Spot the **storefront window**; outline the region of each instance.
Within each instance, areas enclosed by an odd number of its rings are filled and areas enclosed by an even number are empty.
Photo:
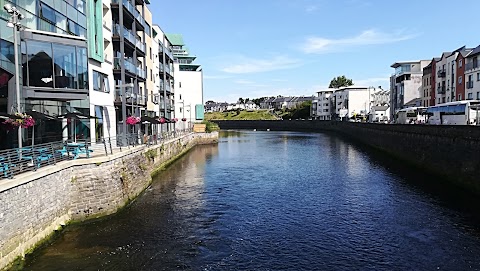
[[[78,80],[77,76],[76,63],[76,56],[75,47],[63,45],[55,44],[53,45],[54,55],[55,88],[67,88],[76,89]]]
[[[102,106],[95,106],[95,117],[97,117],[97,119],[95,119],[95,132],[96,140],[97,142],[101,140],[104,135],[103,118],[103,110],[104,110]]]
[[[88,66],[87,49],[83,47],[77,47],[77,70],[78,76],[77,74],[78,84],[78,88],[81,89],[87,89],[89,88],[88,83]]]
[[[52,43],[47,43],[32,41],[27,42],[28,63],[29,83],[30,86],[43,87],[53,87],[53,77],[52,54]]]

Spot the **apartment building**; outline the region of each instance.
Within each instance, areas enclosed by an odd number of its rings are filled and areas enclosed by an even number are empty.
[[[155,39],[158,44],[158,80],[155,81],[155,87],[158,91],[159,100],[158,101],[160,112],[159,116],[169,119],[175,118],[175,104],[174,73],[173,63],[174,59],[172,51],[172,45],[164,31],[157,25],[154,25]],[[169,123],[161,125],[162,131],[170,131],[174,129],[175,124]]]
[[[396,62],[390,66],[395,69],[395,73],[390,78],[390,119],[394,120],[394,116],[397,111],[403,108],[405,104],[422,96],[422,86],[423,68],[431,62],[430,60],[421,60],[417,61],[410,61]]]
[[[334,93],[336,89],[324,89],[326,90],[321,90],[317,92],[317,97],[314,98],[312,102],[312,111],[311,115],[313,119],[322,120],[331,120],[333,112],[332,111],[332,96]]]
[[[179,129],[183,129],[188,127],[192,127],[193,123],[199,121],[203,120],[204,116],[203,87],[203,73],[202,66],[195,62],[196,56],[191,54],[185,43],[181,34],[167,34],[168,39],[171,43],[174,60],[175,80],[175,114],[181,121],[177,127]]]
[[[350,86],[348,87],[344,87],[337,89],[331,97],[333,106],[333,118],[335,119],[339,118],[343,120],[357,116],[362,116],[366,118],[370,111],[372,104],[372,95],[375,91],[375,88],[369,87]]]
[[[112,39],[112,19],[111,4],[110,0],[102,1],[87,1],[87,7],[88,13],[87,22],[88,44],[88,66],[90,107],[89,114],[98,118],[90,121],[90,137],[92,141],[100,141],[102,137],[106,137],[115,136],[117,127],[116,122],[116,115],[114,103],[115,95],[114,86],[115,84],[113,74],[113,52],[114,54]]]
[[[147,24],[145,20],[145,16],[149,1],[139,0],[112,0],[110,8],[112,15],[112,32],[113,54],[113,72],[115,84],[115,102],[117,125],[117,135],[123,135],[138,131],[139,125],[127,127],[126,122],[126,117],[131,116],[140,117],[146,109],[147,104],[146,61],[147,52],[145,44]]]
[[[465,76],[465,91],[466,99],[471,100],[473,99],[480,100],[480,45],[466,55],[465,60],[465,68],[464,72]]]
[[[423,68],[422,84],[421,99],[421,105],[425,107],[427,107],[434,104],[431,104],[432,98],[432,89],[434,92],[435,88],[433,81],[434,83],[434,78],[432,70],[433,70],[434,63],[440,59],[438,58],[433,58],[428,65]],[[433,83],[433,88],[432,86]]]

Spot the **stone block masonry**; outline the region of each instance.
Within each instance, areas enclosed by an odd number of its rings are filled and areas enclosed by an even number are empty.
[[[11,180],[0,180],[0,270],[7,268],[17,258],[23,256],[56,231],[70,222],[100,217],[114,213],[134,199],[148,187],[152,180],[151,174],[156,170],[198,144],[208,144],[218,142],[218,133],[193,133],[188,135],[168,141],[163,144],[150,147],[140,146],[106,157],[99,157],[62,162],[54,166],[42,168],[35,172],[22,174]]]

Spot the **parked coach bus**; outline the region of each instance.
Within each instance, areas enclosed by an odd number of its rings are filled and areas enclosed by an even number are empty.
[[[399,110],[396,114],[396,121],[394,121],[398,124],[410,124],[425,123],[426,121],[426,117],[425,113],[427,109],[427,107],[408,107],[410,108],[406,108]]]
[[[433,106],[428,107],[427,112],[428,119],[427,122],[428,124],[437,125],[478,125],[479,118],[480,116],[479,112],[480,102],[479,100],[468,100],[466,101],[462,101],[452,102],[440,104]]]

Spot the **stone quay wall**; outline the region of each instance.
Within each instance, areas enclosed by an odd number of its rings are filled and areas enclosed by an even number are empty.
[[[41,168],[34,172],[25,173],[10,180],[0,180],[0,270],[8,268],[15,259],[23,256],[56,231],[71,222],[85,220],[113,214],[133,200],[149,186],[152,180],[152,174],[185,153],[194,146],[200,144],[209,144],[218,142],[218,132],[213,133],[193,133],[167,141],[163,144],[149,147],[143,146],[137,146],[109,156],[75,160],[62,162],[52,166]]]
[[[463,187],[480,194],[480,127],[470,126],[444,126],[422,125],[394,125],[363,123],[305,120],[284,120],[282,121],[215,121],[221,129],[238,129],[282,131],[327,132],[344,136],[351,140],[356,141],[383,151],[399,159],[438,175],[444,177],[452,183]]]

